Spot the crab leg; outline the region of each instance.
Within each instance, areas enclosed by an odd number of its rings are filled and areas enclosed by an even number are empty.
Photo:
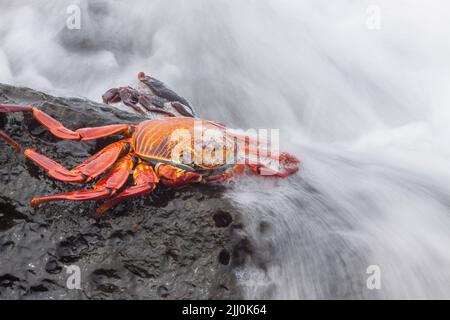
[[[102,173],[114,164],[121,153],[126,149],[129,140],[123,140],[111,144],[101,150],[73,169],[69,170],[57,162],[37,152],[33,149],[28,149],[23,152],[24,156],[46,171],[50,176],[58,180],[68,182],[88,182],[90,181]]]
[[[104,199],[113,195],[124,185],[133,167],[133,160],[131,155],[127,154],[117,162],[116,166],[103,178],[99,182],[94,185],[93,189],[84,190],[80,190],[36,198],[31,199],[31,206],[34,208],[42,203],[51,201],[68,200],[79,201]]]
[[[0,138],[4,139],[7,142],[12,146],[13,146],[17,153],[21,151],[21,147],[20,146],[17,142],[4,132],[0,130]]]
[[[278,155],[270,152],[270,141],[263,141],[247,136],[227,132],[228,135],[244,144],[241,147],[240,153],[243,154],[245,162],[251,169],[257,175],[269,176],[286,177],[297,172],[299,169],[299,160],[291,154],[284,152]],[[271,161],[273,160],[278,162],[278,169],[274,170],[259,162],[262,158]]]
[[[130,136],[130,131],[133,127],[132,125],[122,124],[112,124],[114,125],[99,126],[101,127],[83,128],[77,129],[76,131],[80,136],[82,141],[87,141],[96,139],[116,134],[120,134],[126,136]]]
[[[99,175],[111,166],[116,161],[119,156],[129,145],[129,139],[125,139],[111,144],[98,152],[76,167],[71,170],[66,168],[57,162],[37,152],[32,148],[26,149],[23,153],[24,156],[46,171],[50,176],[58,180],[68,182],[88,182]],[[2,131],[0,131],[0,137],[4,139],[9,143],[15,147],[16,151],[20,152],[21,149],[18,143]]]
[[[131,197],[135,197],[144,195],[149,193],[153,191],[159,181],[158,177],[151,166],[147,164],[139,163],[135,169],[134,174],[133,172],[134,185],[127,188],[116,196],[110,199],[101,205],[96,211],[96,219],[100,218],[103,213],[124,199]]]
[[[98,152],[76,167],[71,170],[66,168],[57,162],[39,153],[32,148],[26,149],[23,153],[24,156],[46,171],[50,176],[58,180],[68,182],[88,182],[96,177],[113,165],[123,150],[127,149],[130,141],[128,138],[111,144]],[[0,131],[0,138],[2,138],[15,147],[17,152],[21,151],[19,144],[13,139],[2,131]]]
[[[155,169],[162,182],[166,185],[172,187],[178,187],[186,185],[191,183],[200,182],[202,178],[202,175],[196,172],[189,172],[178,168],[168,164],[160,163],[156,165]]]
[[[128,135],[132,127],[131,125],[123,124],[117,124],[97,127],[89,128],[82,128],[74,131],[67,128],[60,122],[44,112],[32,106],[24,106],[5,104],[0,104],[0,113],[25,112],[31,112],[36,120],[49,130],[52,134],[59,138],[67,140],[77,140],[86,141],[100,138],[116,134],[122,134],[126,136]]]
[[[172,102],[171,103],[172,107],[176,110],[183,116],[190,117],[194,118],[195,116],[192,108],[181,103],[176,101]],[[185,109],[189,108],[192,113],[190,113]]]

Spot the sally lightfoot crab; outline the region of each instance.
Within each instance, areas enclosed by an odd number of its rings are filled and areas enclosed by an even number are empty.
[[[33,208],[45,202],[61,200],[106,200],[95,212],[98,219],[104,212],[125,198],[148,195],[160,184],[176,187],[194,183],[207,183],[239,177],[244,171],[246,166],[258,175],[267,175],[286,177],[298,171],[300,162],[293,156],[287,153],[271,154],[259,146],[258,142],[247,136],[233,133],[222,125],[215,122],[189,117],[167,117],[163,119],[146,120],[136,124],[117,124],[73,130],[67,128],[61,123],[41,110],[30,105],[22,105],[0,104],[0,113],[29,112],[56,137],[67,140],[87,141],[117,135],[123,138],[99,151],[75,168],[69,169],[31,148],[23,151],[17,142],[4,132],[0,130],[0,138],[4,139],[27,158],[46,171],[49,176],[60,181],[85,184],[94,181],[92,189],[79,190],[35,198],[30,201]],[[133,178],[133,185],[125,186],[130,174]]]
[[[166,109],[171,109],[182,116],[191,117],[195,117],[195,113],[192,107],[188,101],[167,87],[164,83],[157,79],[144,74],[144,72],[139,72],[138,77],[140,88],[136,89],[129,86],[109,89],[102,96],[103,102],[106,104],[121,102],[135,111],[140,114],[151,113],[157,113],[166,116],[175,116],[177,115]]]

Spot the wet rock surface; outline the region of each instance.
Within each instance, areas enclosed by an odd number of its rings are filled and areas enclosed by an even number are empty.
[[[151,197],[134,199],[122,203],[108,213],[98,223],[93,217],[97,202],[56,202],[43,205],[37,209],[30,208],[29,203],[32,197],[78,189],[80,185],[59,182],[50,178],[39,168],[25,159],[4,142],[0,140],[0,299],[75,299],[133,299],[216,299],[242,298],[234,276],[232,259],[237,253],[233,251],[235,220],[240,218],[231,205],[223,196],[223,186],[194,186],[178,190],[168,189],[157,190]],[[50,114],[72,129],[116,123],[135,123],[143,120],[139,116],[104,105],[77,98],[56,98],[33,90],[0,84],[0,103],[33,104]],[[0,114],[0,129],[8,133],[24,147],[33,146],[42,153],[70,167],[80,163],[92,154],[116,139],[114,137],[85,143],[57,140],[29,114]],[[67,282],[71,280],[73,270],[71,266],[81,269],[81,290],[68,289]],[[248,250],[246,246],[241,243],[239,252]]]

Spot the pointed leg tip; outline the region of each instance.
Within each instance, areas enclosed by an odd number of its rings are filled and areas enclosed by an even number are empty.
[[[33,153],[37,151],[33,148],[29,148],[27,149],[22,153],[26,156],[32,153]]]
[[[34,107],[29,105],[23,105],[5,104],[0,104],[0,112],[6,113],[15,112],[27,112],[32,111]]]
[[[96,220],[100,220],[101,218],[107,210],[111,207],[108,203],[109,202],[105,202],[105,203],[101,205],[101,206],[97,208],[95,214],[95,218]]]
[[[39,206],[40,202],[41,204],[40,198],[33,198],[31,201],[31,207],[35,209]]]
[[[21,152],[21,148],[20,146],[14,139],[4,132],[0,130],[0,138],[1,138],[11,145],[15,150],[15,151],[20,153]]]
[[[105,211],[106,210],[99,210],[100,208],[96,210],[95,217],[94,216],[95,220],[99,221],[103,215]]]

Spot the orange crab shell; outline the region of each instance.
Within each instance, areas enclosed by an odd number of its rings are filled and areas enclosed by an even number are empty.
[[[205,170],[212,170],[228,164],[233,164],[233,157],[239,145],[232,137],[228,135],[225,129],[222,125],[210,121],[184,117],[176,117],[178,118],[152,120],[144,121],[137,126],[132,136],[132,147],[136,155],[141,158],[152,163],[157,163],[159,162],[168,163],[186,171]],[[214,148],[210,147],[214,144]],[[213,149],[217,147],[218,150]]]

